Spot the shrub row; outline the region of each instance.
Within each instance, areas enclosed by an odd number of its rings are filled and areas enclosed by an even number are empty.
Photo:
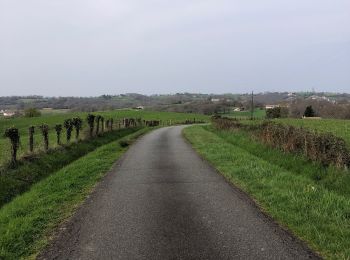
[[[302,128],[277,123],[269,121],[256,125],[244,125],[236,120],[225,118],[213,118],[213,125],[218,129],[224,130],[237,128],[253,132],[261,141],[270,146],[286,152],[302,154],[311,160],[319,162],[325,166],[333,165],[339,168],[350,168],[350,151],[343,139],[330,133],[321,133]]]

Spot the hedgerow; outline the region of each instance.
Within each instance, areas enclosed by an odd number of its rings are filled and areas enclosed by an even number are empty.
[[[279,149],[285,152],[302,154],[311,160],[319,162],[326,166],[333,165],[339,168],[350,168],[350,152],[345,140],[330,133],[321,133],[317,131],[313,131],[303,128],[267,121],[263,122],[262,124],[250,125],[246,125],[242,124],[237,120],[226,118],[212,118],[213,124],[217,129],[225,130],[234,129],[241,129],[246,131],[250,131],[260,140],[271,147]]]

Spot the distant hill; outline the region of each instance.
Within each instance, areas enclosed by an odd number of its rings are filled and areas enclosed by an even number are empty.
[[[185,112],[193,112],[207,114],[211,114],[231,108],[238,107],[250,109],[251,97],[251,93],[243,94],[211,94],[189,93],[164,94],[160,95],[144,95],[136,93],[127,93],[116,95],[104,95],[96,97],[55,97],[33,96],[20,96],[0,97],[0,110],[9,110],[16,111],[31,107],[41,109],[45,108],[56,109],[68,109],[74,111],[82,111],[89,112],[114,109],[138,107],[141,106],[151,110]],[[339,105],[342,110],[350,104],[350,94],[343,93],[305,92],[264,92],[264,93],[254,93],[254,106],[263,108],[267,105],[283,104],[285,106],[294,106],[298,103],[299,110],[303,109],[304,104],[309,103],[315,105],[322,104],[323,110],[325,106],[331,106],[333,110],[338,108]],[[299,111],[294,115],[296,116],[302,111]]]

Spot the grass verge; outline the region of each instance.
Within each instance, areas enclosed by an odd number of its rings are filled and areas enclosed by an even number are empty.
[[[11,200],[14,197],[22,193],[30,188],[30,186],[75,160],[99,147],[122,137],[130,134],[140,129],[141,128],[127,128],[104,133],[104,135],[97,138],[89,139],[81,141],[50,150],[48,153],[44,153],[38,154],[29,160],[21,160],[18,167],[14,169],[4,168],[0,170],[0,207]]]
[[[127,149],[119,146],[120,139],[100,147],[92,152],[82,157],[41,181],[33,185],[30,190],[4,206],[0,211],[0,259],[21,259],[34,258],[40,250],[46,246],[48,242],[48,238],[52,232],[61,222],[69,217],[91,191],[98,180],[110,169],[113,164]],[[145,128],[121,139],[130,143],[138,137],[151,129]]]
[[[309,167],[306,172],[302,171],[302,167],[296,166],[288,168],[289,158],[281,152],[275,151],[265,154],[262,146],[255,147],[256,151],[252,151],[254,144],[249,145],[248,142],[252,143],[252,140],[238,132],[220,133],[206,126],[195,126],[184,129],[184,135],[198,152],[218,169],[227,179],[241,188],[252,196],[257,202],[260,207],[280,223],[285,226],[323,256],[330,259],[350,259],[350,201],[349,194],[332,188],[329,180],[326,185],[313,177],[312,170],[317,168],[299,158],[295,158],[292,164],[301,163]],[[284,159],[287,165],[281,164]]]

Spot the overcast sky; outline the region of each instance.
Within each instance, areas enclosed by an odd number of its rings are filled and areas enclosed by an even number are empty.
[[[160,93],[193,92],[210,93],[280,91],[307,91],[313,88],[317,91],[350,92],[350,0],[155,0],[0,0],[0,96],[37,94],[48,96],[89,96],[135,92],[147,94]]]

